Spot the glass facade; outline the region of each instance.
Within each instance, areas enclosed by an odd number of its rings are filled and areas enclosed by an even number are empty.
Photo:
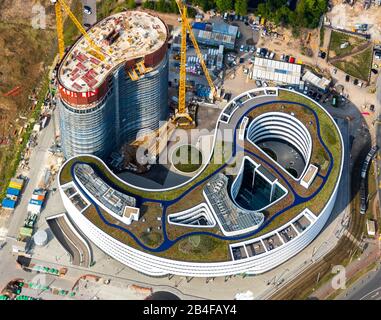
[[[250,210],[260,210],[265,207],[281,198],[286,192],[277,183],[269,172],[267,173],[262,166],[257,167],[254,163],[245,159],[243,171],[241,174],[242,178],[238,188],[236,183],[235,199],[238,204],[243,208]],[[270,178],[270,181],[264,177]]]
[[[123,65],[114,74],[108,91],[104,98],[91,108],[83,109],[72,107],[60,98],[58,102],[60,117],[61,141],[65,157],[69,158],[81,154],[92,154],[105,159],[114,149],[119,149],[122,144],[136,139],[138,133],[143,134],[149,130],[154,130],[158,129],[160,121],[168,119],[168,56],[166,56],[160,64],[152,71],[146,74],[138,80],[132,81],[126,73]]]

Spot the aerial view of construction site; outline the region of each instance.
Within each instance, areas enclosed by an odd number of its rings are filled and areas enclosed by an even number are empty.
[[[149,307],[135,305],[136,316],[174,318],[185,314],[239,316],[234,305],[207,305],[213,300],[259,300],[381,300],[381,153],[381,0],[0,0],[0,300],[146,300]],[[153,300],[193,300],[186,310],[155,306]]]

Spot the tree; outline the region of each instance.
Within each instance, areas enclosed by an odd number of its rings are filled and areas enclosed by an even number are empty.
[[[216,0],[216,6],[218,10],[218,11],[223,12],[229,11],[233,9],[233,1],[231,0]]]
[[[135,0],[126,0],[126,5],[128,9],[134,9],[136,8],[136,4]]]
[[[155,7],[156,11],[163,12],[167,11],[166,10],[167,5],[165,0],[158,0],[160,1],[156,2],[156,6]]]
[[[191,0],[191,3],[196,6],[200,6],[201,7],[203,11],[207,11],[216,7],[215,2],[214,0]]]
[[[146,0],[143,3],[143,8],[145,9],[149,9],[154,10],[155,8],[155,3],[154,1]]]
[[[235,3],[235,10],[236,14],[243,16],[247,15],[248,7],[248,0],[236,0]]]
[[[280,25],[288,25],[293,19],[294,14],[293,13],[288,7],[284,6],[283,5],[280,9],[276,10],[275,14],[274,15],[274,20],[275,24]]]

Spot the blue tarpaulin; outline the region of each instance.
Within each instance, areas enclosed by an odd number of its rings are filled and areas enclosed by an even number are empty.
[[[13,188],[8,188],[6,192],[7,194],[17,196],[20,194],[20,190]]]
[[[206,29],[206,24],[204,23],[198,22],[194,22],[196,23],[193,23],[192,27],[193,29],[204,30]]]
[[[14,209],[16,205],[16,202],[10,199],[6,198],[2,200],[2,206],[3,208]]]

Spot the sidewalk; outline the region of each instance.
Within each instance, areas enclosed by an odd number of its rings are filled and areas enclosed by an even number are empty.
[[[378,237],[374,240],[369,241],[367,247],[361,256],[347,265],[345,269],[346,271],[346,277],[347,281],[356,275],[360,270],[364,269],[373,263],[380,259],[380,252],[378,242],[379,242]],[[326,283],[319,288],[312,294],[309,296],[312,298],[316,298],[320,300],[326,299],[337,290],[331,286],[331,281],[327,281]]]
[[[353,261],[348,264],[345,269],[347,282],[357,274],[361,270],[365,269],[373,263],[379,260],[381,256],[380,253],[380,241],[379,239],[380,235],[377,231],[375,239],[367,240],[367,247],[360,257]],[[317,298],[320,300],[326,299],[336,291],[332,288],[331,281],[327,281],[327,282],[314,292],[310,297]],[[376,213],[377,203],[377,198],[373,203],[373,212]],[[366,274],[361,275],[363,278]]]

